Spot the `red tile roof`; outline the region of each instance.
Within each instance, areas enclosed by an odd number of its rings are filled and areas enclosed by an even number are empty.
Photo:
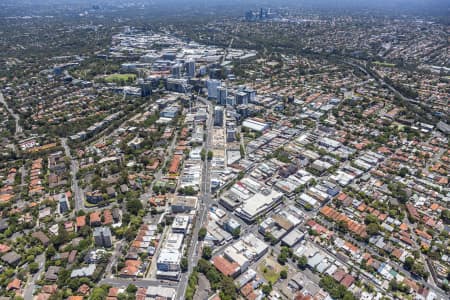
[[[214,265],[220,272],[226,276],[232,276],[239,270],[239,266],[240,265],[235,262],[230,262],[223,257],[221,256],[215,256],[212,261]]]

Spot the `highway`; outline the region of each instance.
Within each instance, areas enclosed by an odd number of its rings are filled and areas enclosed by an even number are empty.
[[[402,100],[410,102],[416,104],[420,104],[421,102],[420,101],[409,98],[406,97],[402,94],[396,89],[394,87],[387,83],[381,78],[375,72],[371,70],[369,71],[366,67],[352,61],[344,60],[344,64],[345,63],[352,66],[357,68],[367,75],[371,76],[373,78],[381,84],[385,86],[395,94],[399,96]]]

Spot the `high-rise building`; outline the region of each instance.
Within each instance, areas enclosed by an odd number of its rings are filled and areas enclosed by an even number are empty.
[[[189,60],[186,64],[187,76],[193,78],[191,77],[195,77],[195,73],[196,71],[195,66],[196,68],[195,63],[195,61],[193,60]]]
[[[141,90],[141,96],[144,97],[150,96],[152,93],[152,86],[151,82],[146,82],[142,81],[140,84]]]
[[[235,106],[236,104],[236,98],[231,96],[229,97],[227,97],[226,102],[227,106]]]
[[[209,98],[213,99],[217,99],[217,92],[219,85],[220,87],[221,82],[218,80],[217,80],[211,79],[213,80],[208,80],[206,84],[207,85],[208,97]]]
[[[97,246],[104,247],[108,248],[112,246],[112,236],[109,227],[96,227],[94,230],[94,237],[95,245]]]
[[[247,11],[245,14],[245,20],[248,21],[254,21],[256,20],[256,16],[254,12],[250,10],[251,11]]]
[[[226,87],[220,86],[217,89],[217,103],[223,106],[226,106],[227,102],[227,91]]]
[[[250,103],[255,102],[256,98],[256,91],[252,89],[248,88],[247,87],[244,91],[247,95],[248,96],[248,100]]]
[[[215,106],[214,111],[214,126],[218,126],[221,127],[223,126],[224,112],[224,108],[221,106]]]
[[[181,76],[181,65],[179,64],[174,64],[176,65],[172,66],[171,70],[172,72],[172,76],[176,78],[180,78]]]
[[[234,142],[236,137],[236,129],[233,127],[228,127],[227,130],[226,134],[227,138],[226,137],[227,141],[228,142]]]
[[[248,104],[248,94],[244,92],[239,92],[235,94],[235,101],[236,105],[247,104]]]

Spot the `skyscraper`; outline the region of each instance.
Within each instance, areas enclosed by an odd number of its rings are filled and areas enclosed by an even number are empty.
[[[225,109],[221,106],[215,106],[214,111],[214,126],[219,126],[219,127],[223,126],[224,110]]]
[[[181,76],[181,66],[179,64],[174,64],[176,65],[172,66],[171,72],[172,70],[172,76],[176,78],[180,78]]]
[[[213,99],[217,99],[218,86],[219,87],[221,83],[219,80],[217,80],[211,79],[213,80],[208,80],[206,84],[207,85],[208,97],[209,98]]]
[[[217,89],[217,103],[223,106],[226,106],[227,102],[227,91],[226,87],[220,86]]]
[[[191,77],[195,77],[195,70],[196,72],[195,66],[196,68],[195,63],[195,61],[193,60],[189,60],[186,64],[187,76],[193,78]]]

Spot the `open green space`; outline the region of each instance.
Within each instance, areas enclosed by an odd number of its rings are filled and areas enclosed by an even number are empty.
[[[136,75],[134,74],[112,74],[107,76],[106,75],[105,80],[108,82],[115,82],[135,80],[136,79]]]
[[[274,284],[279,280],[280,276],[280,273],[284,268],[274,260],[270,259],[266,259],[261,262],[259,266],[259,270],[262,275],[266,281],[272,283],[270,284]]]

